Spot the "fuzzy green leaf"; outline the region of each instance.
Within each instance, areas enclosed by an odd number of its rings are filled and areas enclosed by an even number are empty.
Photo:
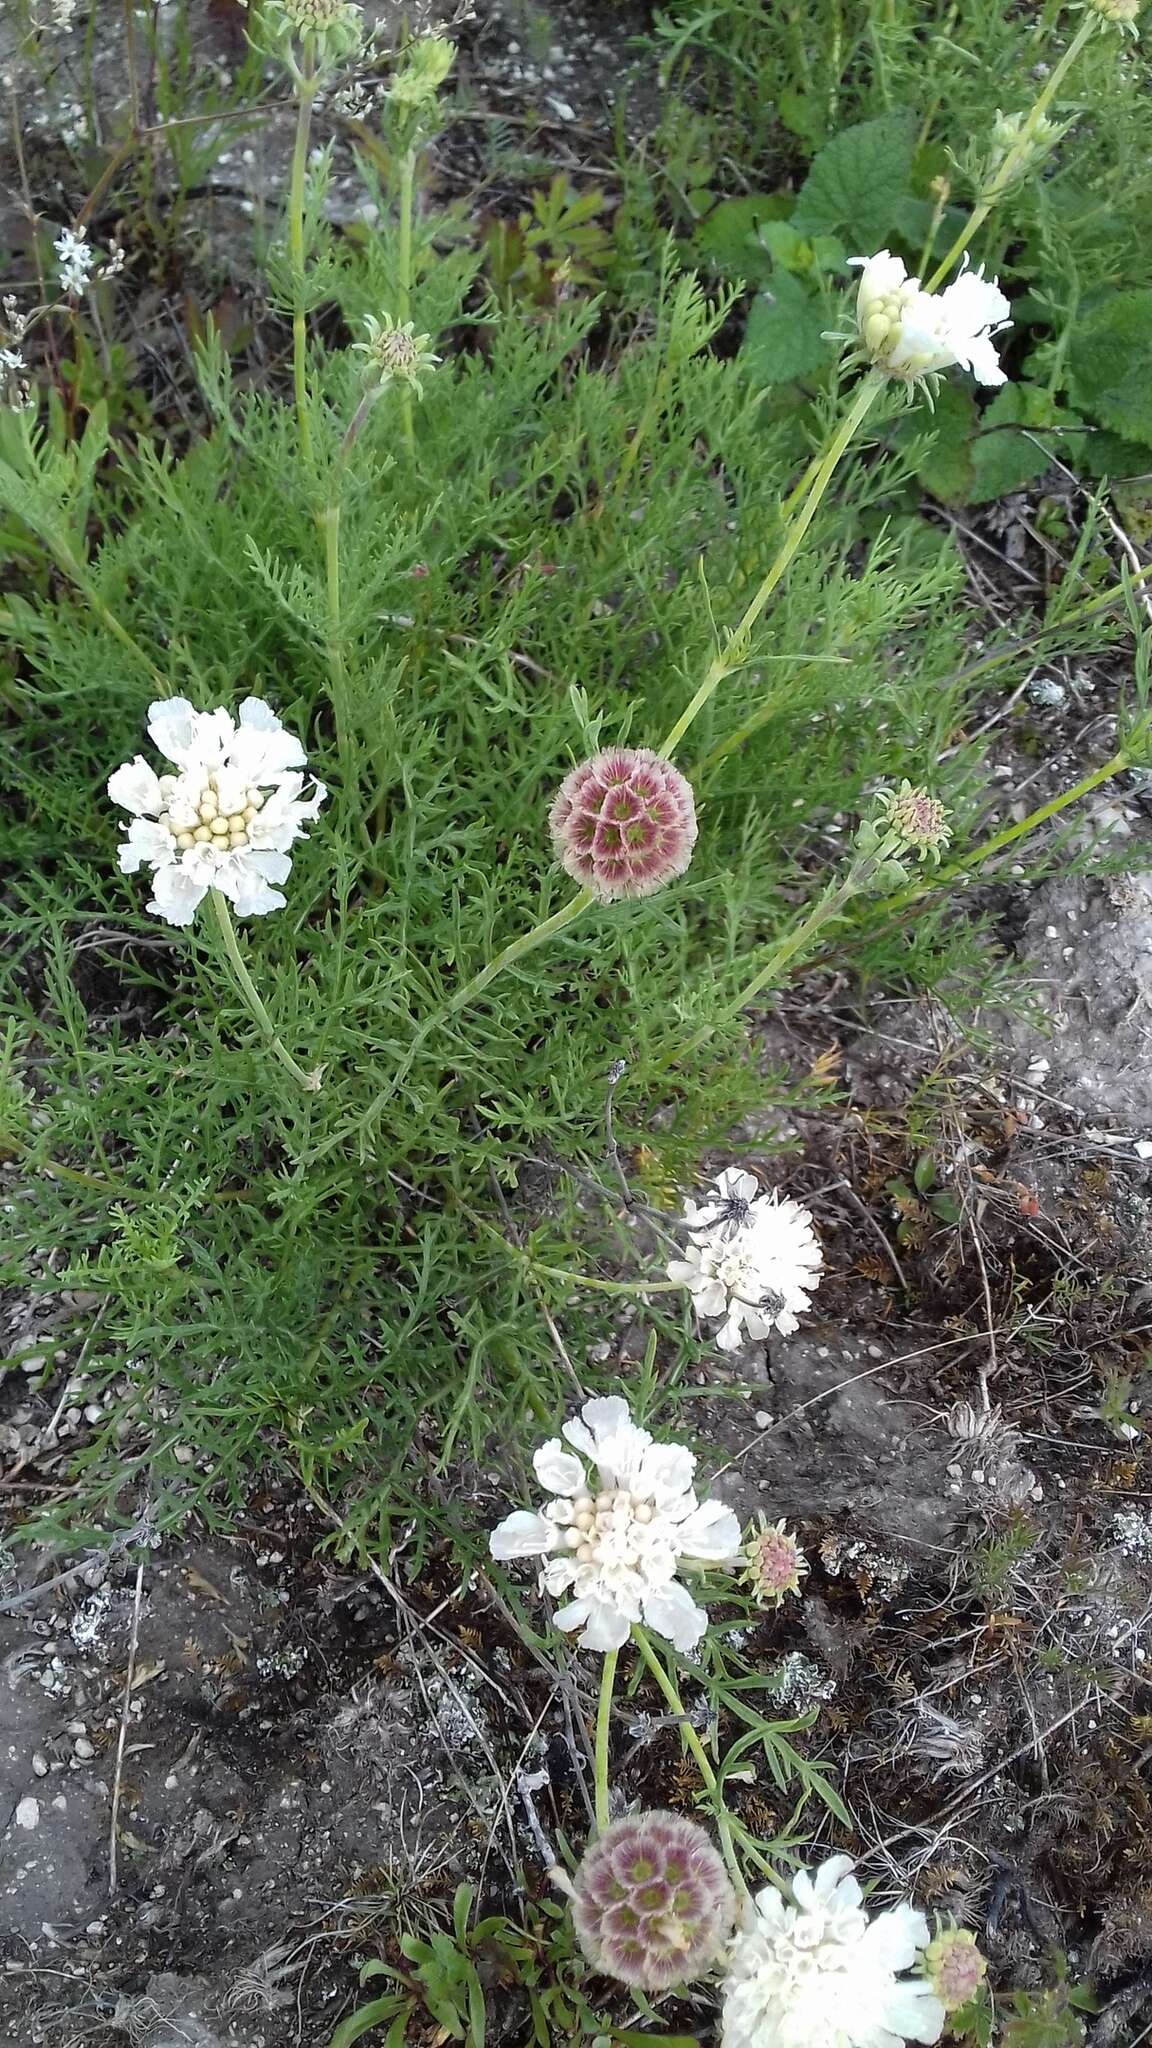
[[[861,255],[877,249],[893,225],[902,202],[908,196],[915,142],[915,121],[911,114],[896,112],[844,129],[819,152],[801,190],[793,216],[793,225],[806,234],[846,230],[858,240]]]
[[[750,311],[741,355],[754,379],[763,384],[785,383],[821,370],[830,359],[833,345],[823,338],[829,319],[823,303],[789,272],[777,269],[773,274],[771,284],[757,299]]]
[[[1085,314],[1075,325],[1068,356],[1072,400],[1125,440],[1152,444],[1152,288],[1114,292]]]

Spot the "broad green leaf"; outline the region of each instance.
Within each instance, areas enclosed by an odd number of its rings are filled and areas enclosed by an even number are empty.
[[[916,131],[915,118],[909,113],[895,112],[841,131],[819,152],[804,182],[792,217],[794,226],[806,234],[844,230],[856,238],[859,254],[869,254],[878,248],[893,225],[901,202],[908,196]]]
[[[753,194],[723,201],[711,210],[696,232],[694,246],[700,259],[722,276],[741,279],[751,284],[766,281],[771,271],[771,257],[760,232],[768,222],[779,222],[792,209],[792,195]]]
[[[976,407],[969,392],[962,385],[945,383],[938,390],[931,415],[917,414],[906,431],[928,440],[916,467],[916,473],[929,491],[945,503],[958,504],[969,500],[973,484],[972,438],[977,422]]]
[[[1152,444],[1152,289],[1133,289],[1114,292],[1083,314],[1075,322],[1068,354],[1069,378],[1073,401],[1125,440]]]
[[[405,2014],[409,2003],[406,1998],[391,1995],[372,2001],[347,2017],[338,2027],[329,2042],[329,2048],[350,2048],[372,2029]]]
[[[825,304],[786,270],[775,270],[770,285],[758,296],[750,311],[741,353],[753,378],[764,385],[788,382],[820,370],[830,361],[833,345],[823,338],[829,322]]]

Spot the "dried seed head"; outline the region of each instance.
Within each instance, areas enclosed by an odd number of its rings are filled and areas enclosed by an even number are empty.
[[[654,1809],[609,1825],[587,1852],[576,1874],[572,1909],[574,1926],[583,1953],[594,1969],[636,1988],[664,1990],[703,1974],[718,1957],[732,1929],[737,1904],[722,1859],[705,1831],[694,1822],[667,1811]]]
[[[757,1602],[764,1605],[779,1604],[788,1592],[799,1592],[801,1580],[809,1569],[795,1535],[787,1531],[783,1519],[771,1525],[761,1515],[759,1526],[745,1548],[746,1580]]]
[[[574,768],[564,780],[551,806],[549,822],[555,852],[566,872],[604,902],[649,895],[687,869],[698,832],[692,788],[675,766],[647,749],[616,748],[600,754]]]
[[[951,2011],[966,2005],[977,1993],[987,1973],[987,1962],[977,1947],[974,1933],[954,1925],[944,1925],[924,1951],[923,1964],[924,1972],[946,2010]]]

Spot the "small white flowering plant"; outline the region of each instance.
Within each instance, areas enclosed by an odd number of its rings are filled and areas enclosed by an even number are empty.
[[[322,783],[307,780],[304,747],[263,700],[251,696],[242,702],[236,719],[224,708],[200,712],[182,697],[154,701],[148,712],[148,737],[173,767],[159,774],[139,755],[116,770],[108,781],[108,796],[130,819],[119,853],[121,871],[131,874],[146,866],[153,876],[148,910],[176,927],[189,925],[210,889],[228,898],[239,916],[260,916],[283,907],[286,899],[279,886],[291,873],[290,848],[319,813],[327,793]]]
[[[263,916],[286,905],[281,887],[291,874],[291,848],[318,815],[327,793],[323,783],[307,779],[304,746],[261,698],[244,698],[235,720],[225,707],[199,711],[184,697],[153,701],[148,712],[148,736],[172,769],[159,773],[139,754],[108,777],[107,795],[130,819],[118,852],[120,869],[128,875],[148,867],[153,881],[147,910],[179,929],[188,926],[208,897],[239,988],[279,1060],[309,1092],[318,1087],[318,1074],[303,1071],[283,1046],[241,957],[228,905],[241,917]]]
[[[517,1510],[500,1522],[489,1540],[492,1557],[504,1562],[524,1558],[544,1558],[540,1587],[553,1596],[570,1596],[553,1619],[560,1630],[578,1631],[581,1647],[600,1652],[616,1651],[627,1642],[633,1626],[643,1623],[683,1652],[693,1649],[707,1628],[707,1615],[679,1576],[682,1571],[734,1564],[740,1554],[741,1528],[732,1510],[716,1499],[699,1500],[694,1489],[696,1458],[683,1444],[655,1442],[649,1432],[633,1422],[624,1399],[609,1397],[588,1401],[532,1459],[538,1481],[552,1496],[540,1512]]]

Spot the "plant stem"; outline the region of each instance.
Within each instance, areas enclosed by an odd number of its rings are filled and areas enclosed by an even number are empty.
[[[783,578],[809,528],[835,470],[884,383],[883,377],[871,373],[859,385],[853,402],[813,475],[810,487],[794,515],[774,559],[736,627],[713,656],[697,692],[658,748],[668,758],[722,681],[746,660],[750,637],[774,590]]]
[[[317,515],[324,543],[327,614],[326,652],[344,799],[350,817],[357,808],[357,779],[352,737],[347,668],[344,655],[341,614],[340,558],[339,553],[340,505],[333,496]],[[334,480],[334,489],[339,487],[339,477]]]
[[[740,1897],[746,1896],[747,1887],[735,1855],[731,1824],[715,1769],[686,1713],[678,1687],[653,1648],[644,1629],[633,1623],[632,1638],[649,1672],[677,1720],[681,1736],[693,1757],[711,1797],[725,1861]]]
[[[897,909],[934,891],[947,882],[979,871],[986,862],[1132,765],[1141,751],[1139,745],[1132,745],[1113,755],[1103,766],[1087,775],[1070,788],[1028,814],[1025,818],[982,841],[969,853],[940,868],[931,875],[886,899],[886,908]],[[1140,729],[1142,736],[1149,729],[1146,721]]]
[[[769,987],[777,985],[787,967],[800,955],[808,950],[823,927],[836,916],[860,889],[860,865],[854,864],[847,874],[827,886],[806,916],[772,948],[767,960],[731,1003],[727,1004],[714,1020],[698,1029],[688,1040],[656,1063],[653,1072],[658,1073],[687,1058],[709,1039],[715,1031],[736,1017]]]
[[[1016,140],[995,173],[988,192],[980,199],[966,223],[926,284],[927,291],[935,291],[968,247],[979,228],[1011,186],[1018,170],[1029,154],[1037,126],[1057,93],[1064,79],[1102,19],[1089,5],[1077,34],[1051,72],[1023,124]]]
[[[415,174],[417,155],[415,146],[409,146],[402,154],[400,165],[397,276],[397,323],[402,324],[409,319],[412,282],[412,256]],[[414,413],[412,391],[405,383],[401,392],[401,418],[405,444],[411,456],[415,455]]]
[[[306,466],[311,464],[312,446],[306,375],[305,250],[304,221],[307,159],[312,113],[317,87],[311,52],[306,48],[299,75],[296,132],[291,166],[288,217],[289,251],[293,283],[293,375],[296,412],[301,453]]]
[[[373,1099],[355,1127],[364,1134],[389,1101],[409,1071],[419,1051],[435,1028],[476,997],[507,967],[554,936],[575,920],[594,899],[591,890],[581,889],[558,911],[511,942],[446,1002],[423,1020],[389,1082]],[[319,1157],[340,1141],[334,1138],[312,1156]]]
[[[270,1050],[284,1068],[306,1092],[315,1093],[320,1087],[319,1069],[310,1074],[304,1070],[283,1045],[265,1005],[256,988],[241,953],[237,935],[226,898],[219,889],[213,888],[208,891],[228,959],[240,991],[251,1015],[268,1042]]]
[[[608,1825],[610,1815],[608,1778],[611,1711],[619,1651],[614,1649],[604,1654],[595,1735],[595,1811],[597,1832],[601,1834]]]
[[[1028,641],[1018,641],[980,657],[946,681],[942,688],[961,687],[1015,660],[1033,658],[1038,641],[1124,601],[1128,591],[1152,576],[1150,563],[1113,588],[1070,608],[1057,619],[1037,625]],[[693,768],[690,778],[697,787],[710,772],[769,721],[781,700],[775,695],[761,702],[757,709],[737,730],[715,745]]]

